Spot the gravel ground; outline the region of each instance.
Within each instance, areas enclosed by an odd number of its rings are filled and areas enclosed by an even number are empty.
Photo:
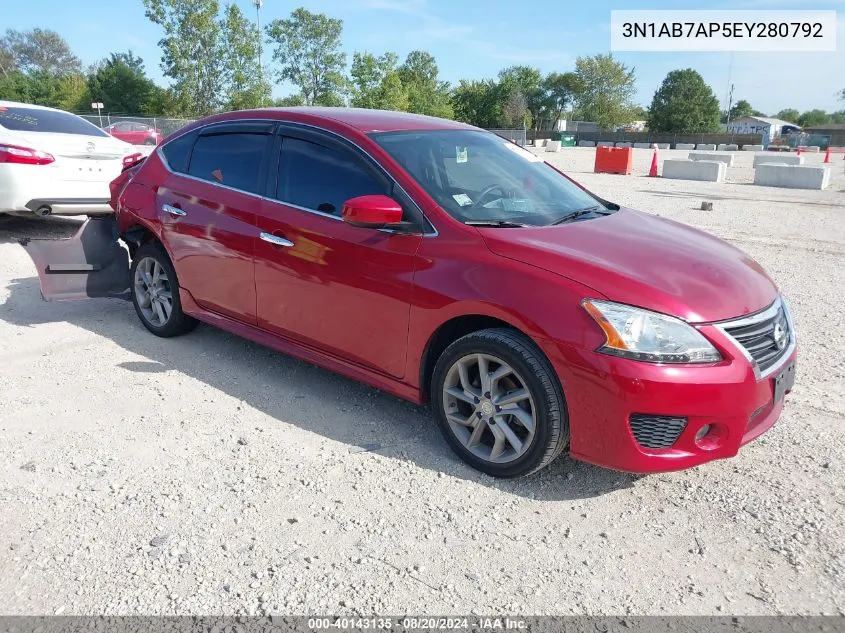
[[[652,152],[636,149],[636,176],[592,175],[593,150],[573,149],[543,155],[610,200],[702,227],[742,247],[773,275],[791,301],[801,348],[798,381],[777,427],[733,458],[683,472],[638,478],[562,459],[537,475],[519,481],[497,481],[471,470],[453,457],[425,410],[205,326],[182,339],[160,340],[144,331],[129,303],[117,300],[46,304],[40,300],[34,268],[14,239],[23,236],[61,236],[74,231],[76,221],[0,219],[0,570],[0,614],[442,613],[601,614],[845,614],[845,473],[842,433],[845,411],[845,188],[841,161],[827,191],[793,191],[751,186],[751,155],[746,153],[723,185],[645,178]],[[702,200],[714,201],[714,211],[697,210]]]

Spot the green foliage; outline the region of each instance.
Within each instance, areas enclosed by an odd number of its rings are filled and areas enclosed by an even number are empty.
[[[747,100],[739,100],[730,109],[730,121],[746,117],[755,116],[755,111]]]
[[[647,124],[649,131],[658,132],[689,133],[718,131],[720,115],[718,99],[699,73],[692,69],[670,71],[654,95],[648,114]]]
[[[803,113],[798,117],[798,124],[802,127],[810,127],[825,124],[829,122],[829,116],[824,110],[818,109],[814,109]]]
[[[173,80],[172,89],[174,98],[185,115],[203,115],[216,111],[221,104],[221,98],[226,77],[223,71],[225,55],[221,45],[221,26],[217,20],[219,9],[218,0],[143,0],[147,17],[164,30],[164,37],[158,42],[162,51],[161,66],[165,75]]]
[[[541,85],[543,93],[543,111],[553,124],[562,118],[563,113],[574,104],[583,89],[578,75],[572,72],[561,73],[551,72],[543,81]]]
[[[222,34],[223,68],[225,88],[224,109],[235,110],[261,107],[269,100],[271,89],[269,83],[264,80],[258,61],[258,43],[261,36],[255,23],[246,18],[237,5],[229,3],[224,10],[224,17],[221,23]]]
[[[787,108],[789,109],[784,109],[776,113],[774,117],[782,120],[790,122],[797,123],[800,116],[799,110],[792,108]]]
[[[449,83],[439,80],[439,70],[434,57],[425,51],[415,50],[409,53],[404,62],[397,70],[399,79],[403,87],[407,90],[408,100],[408,111],[415,113],[446,118],[451,118],[454,114],[450,97]]]
[[[37,73],[54,76],[72,75],[81,73],[81,62],[72,52],[66,41],[57,32],[47,29],[36,28],[22,33],[9,28],[0,40],[0,70],[5,74],[14,70],[19,70],[25,74],[30,75]]]
[[[102,102],[107,112],[114,113],[136,114],[144,112],[146,107],[151,103],[156,86],[146,75],[143,60],[129,51],[125,53],[115,53],[92,68],[87,81],[87,85],[92,101]]]
[[[503,108],[504,125],[508,127],[523,127],[524,121],[528,122],[527,126],[539,128],[545,96],[542,89],[542,75],[538,69],[530,66],[518,65],[505,68],[498,73],[501,94],[505,100]]]
[[[401,80],[396,66],[398,59],[394,53],[386,53],[378,58],[369,53],[361,53],[355,52],[353,56],[350,77],[350,105],[354,107],[404,111],[408,110],[409,105],[408,92]]]
[[[345,56],[341,49],[342,20],[329,18],[323,14],[312,13],[304,8],[297,8],[287,20],[275,19],[266,26],[266,33],[275,45],[273,58],[280,65],[277,74],[279,81],[289,80],[300,89],[307,105],[338,105],[343,103],[342,94],[345,81],[343,75]]]
[[[628,67],[614,58],[612,54],[599,54],[591,57],[577,57],[575,72],[583,87],[578,96],[578,111],[584,120],[596,122],[603,129],[611,129],[631,121],[632,99],[635,92],[635,69]]]
[[[305,98],[300,94],[295,94],[282,98],[278,98],[273,101],[273,106],[278,107],[288,107],[305,106]]]
[[[479,127],[490,128],[495,128],[501,125],[503,103],[500,97],[501,91],[496,81],[489,80],[461,80],[452,93],[451,99],[456,119]]]

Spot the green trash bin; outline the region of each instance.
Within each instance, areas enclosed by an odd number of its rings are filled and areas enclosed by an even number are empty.
[[[574,135],[561,133],[560,135],[561,147],[572,147],[576,146],[576,139]]]

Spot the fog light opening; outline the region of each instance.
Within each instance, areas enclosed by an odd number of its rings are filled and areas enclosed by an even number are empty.
[[[695,442],[698,444],[710,433],[711,427],[709,424],[705,424],[700,428],[696,434],[695,438]]]
[[[704,424],[697,431],[695,437],[695,443],[698,448],[705,450],[711,450],[716,449],[723,445],[728,435],[727,428],[721,425],[715,424]]]

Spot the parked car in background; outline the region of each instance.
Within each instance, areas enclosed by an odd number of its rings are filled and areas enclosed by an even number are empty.
[[[75,115],[57,109],[8,101],[0,101],[0,213],[33,213],[41,215],[111,213],[109,184],[138,153],[136,148],[109,135],[94,125]]]
[[[152,126],[137,122],[129,121],[120,121],[107,126],[103,128],[108,134],[125,142],[135,145],[158,145],[163,139],[163,135],[161,130]]]
[[[793,385],[797,351],[791,318],[777,287],[758,264],[736,247],[686,225],[622,207],[591,193],[530,152],[491,133],[461,123],[403,113],[337,108],[295,108],[245,111],[212,116],[186,127],[112,183],[115,216],[88,222],[72,241],[28,241],[46,299],[129,293],[142,325],[160,338],[184,334],[203,321],[417,403],[428,402],[446,440],[467,463],[493,476],[511,477],[534,472],[568,450],[573,457],[607,467],[638,472],[677,470],[731,455],[773,426]],[[48,274],[53,264],[61,264],[62,275]]]

